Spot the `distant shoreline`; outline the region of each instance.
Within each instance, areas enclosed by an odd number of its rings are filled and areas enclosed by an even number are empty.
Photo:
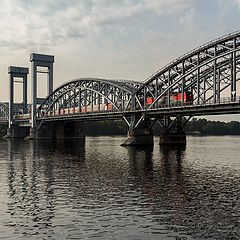
[[[198,119],[194,118],[186,124],[184,130],[188,136],[240,136],[240,122],[236,121],[232,121],[227,123],[218,121],[210,121],[206,119]],[[128,131],[128,127],[126,123],[122,120],[123,121],[116,121],[104,120],[106,121],[92,122],[87,122],[82,124],[81,127],[85,132],[86,136],[126,136]],[[159,136],[162,130],[160,126],[156,124],[152,129],[154,136]],[[7,126],[0,125],[0,137],[2,137],[6,134],[7,130]]]

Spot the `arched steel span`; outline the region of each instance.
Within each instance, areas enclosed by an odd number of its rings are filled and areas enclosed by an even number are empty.
[[[106,110],[112,110],[121,112],[131,108],[132,98],[135,92],[141,87],[143,83],[127,80],[112,80],[92,78],[81,78],[66,83],[60,86],[50,95],[46,99],[40,106],[37,113],[39,118],[48,115],[59,115],[63,113],[67,113],[94,112],[92,111],[99,112]]]
[[[4,103],[0,103],[0,119],[3,120],[7,120],[9,116],[9,109],[8,104]]]
[[[182,104],[184,104],[184,93],[189,92],[193,95],[193,104],[199,104],[206,103],[210,100],[214,103],[219,103],[223,97],[227,97],[234,101],[236,97],[237,85],[240,75],[240,31],[225,36],[205,44],[178,58],[152,75],[145,81],[143,86],[136,91],[136,101],[140,104],[141,109],[148,109],[159,108],[160,104],[169,107],[172,105],[172,95],[175,93],[182,93]],[[146,97],[153,97],[154,99],[153,103],[149,105],[146,105]]]

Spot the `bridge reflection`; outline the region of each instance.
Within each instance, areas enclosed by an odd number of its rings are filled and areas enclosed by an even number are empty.
[[[6,145],[8,154],[7,159],[7,167],[8,193],[9,196],[8,207],[9,218],[4,220],[4,225],[13,227],[23,236],[27,237],[31,236],[42,235],[47,232],[54,235],[54,226],[53,219],[57,218],[56,213],[58,193],[55,183],[57,181],[61,178],[61,174],[56,174],[56,168],[61,168],[61,164],[84,164],[85,158],[85,141],[58,141],[54,142],[44,141],[29,141],[9,140],[4,142]],[[64,162],[57,164],[56,160],[64,160]]]
[[[59,239],[75,237],[81,238],[92,236],[97,233],[103,238],[108,238],[113,232],[119,234],[119,228],[124,232],[119,239],[127,239],[126,235],[130,228],[136,235],[141,234],[147,239],[155,234],[166,237],[170,235],[176,238],[182,236],[205,237],[211,229],[211,234],[217,239],[227,239],[227,234],[231,237],[231,229],[234,229],[234,233],[240,229],[237,223],[236,212],[232,206],[236,209],[239,190],[239,179],[227,176],[226,170],[221,176],[216,168],[209,171],[191,166],[188,158],[189,150],[184,147],[172,147],[158,146],[147,148],[128,147],[124,148],[118,147],[119,138],[113,143],[107,138],[92,138],[85,145],[77,141],[70,142],[62,141],[50,142],[36,141],[1,141],[1,149],[6,155],[7,160],[1,165],[6,167],[7,194],[7,212],[8,216],[3,223],[11,231],[16,231],[15,236],[22,235],[22,239],[38,237],[42,239],[46,236]],[[217,219],[211,215],[214,213],[223,218]],[[230,228],[222,230],[227,223]],[[237,226],[231,226],[232,221]],[[220,226],[216,231],[214,226]]]

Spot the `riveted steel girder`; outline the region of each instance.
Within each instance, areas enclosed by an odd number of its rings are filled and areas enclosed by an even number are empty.
[[[141,88],[137,90],[135,96],[142,104],[140,109],[153,109],[160,108],[164,98],[164,107],[169,107],[173,104],[172,97],[175,94],[182,94],[181,102],[184,106],[184,93],[188,92],[192,94],[193,104],[203,104],[210,100],[216,103],[220,102],[220,98],[229,97],[234,101],[236,99],[237,89],[237,83],[240,78],[240,32],[235,32],[199,47],[175,60],[149,77]],[[150,105],[146,105],[146,99],[151,96],[154,100]]]
[[[91,111],[100,112],[106,110],[113,110],[121,112],[129,108],[132,103],[132,98],[135,91],[142,86],[142,83],[133,81],[121,80],[111,80],[92,78],[82,78],[64,84],[59,87],[49,96],[45,100],[38,110],[38,117],[49,115],[59,115],[64,113],[62,111],[70,113],[93,112]]]

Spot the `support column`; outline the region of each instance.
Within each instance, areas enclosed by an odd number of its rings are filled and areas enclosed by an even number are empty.
[[[29,134],[29,132],[30,128],[28,127],[24,127],[16,125],[11,125],[11,128],[8,128],[7,131],[7,135],[6,135],[2,138],[19,138],[23,139],[27,137]]]
[[[70,139],[72,140],[85,139],[85,133],[81,123],[79,122],[57,122],[55,126],[55,138],[59,140]]]
[[[37,110],[38,105],[41,104],[44,99],[38,98],[37,93],[37,81],[38,83],[37,74],[39,72],[48,74],[47,83],[47,95],[50,95],[53,91],[53,70],[54,56],[49,55],[45,55],[33,53],[30,56],[30,60],[32,64],[31,71],[32,69],[32,99],[31,120],[31,124],[30,135],[27,139],[36,139],[37,137],[37,122],[36,118]],[[39,71],[38,72],[38,67],[44,67],[48,69],[48,71],[47,72]]]
[[[184,132],[169,132],[165,131],[160,134],[160,138],[159,143],[161,145],[186,145],[187,141],[186,143],[186,133]]]
[[[14,94],[14,86],[13,77],[11,73],[9,75],[9,90],[10,88],[9,97],[9,117],[8,128],[10,131],[13,121],[13,110]]]
[[[128,133],[127,140],[120,146],[128,146],[145,145],[152,145],[154,144],[153,137],[152,129],[146,128],[139,128],[132,130],[128,131]]]
[[[48,78],[47,87],[48,85],[47,94],[50,95],[53,91],[53,64],[49,64],[48,69]]]
[[[55,123],[53,122],[49,122],[45,123],[42,123],[37,129],[36,127],[34,133],[32,126],[30,129],[30,134],[24,139],[29,140],[33,140],[50,139],[55,139]]]
[[[57,122],[50,122],[42,123],[35,131],[35,135],[30,135],[25,139],[28,140],[38,140],[49,139],[64,140],[69,139],[67,140],[72,140],[85,139],[85,133],[83,128],[79,122],[63,122],[59,121]]]
[[[8,124],[8,128],[6,138],[16,138],[20,137],[20,138],[24,137],[27,132],[29,131],[28,128],[24,127],[20,127],[16,125],[14,125],[14,109],[19,110],[17,111],[23,114],[27,113],[27,76],[29,72],[28,68],[12,66],[9,66],[8,70],[9,78],[9,114],[8,119],[9,117]],[[21,79],[16,81],[19,83],[23,83],[23,97],[22,102],[18,103],[14,103],[14,86],[15,78],[19,78]]]
[[[136,114],[132,114],[131,117],[131,119],[129,125],[129,129],[127,139],[121,146],[127,146],[146,145],[154,145],[153,134],[151,127],[151,121],[146,116],[142,115],[141,118],[139,115],[137,118]],[[125,117],[125,121],[127,120]]]
[[[186,145],[186,134],[183,129],[190,118],[184,123],[183,122],[183,117],[181,116],[176,117],[174,120],[172,120],[167,116],[165,116],[162,126],[162,131],[160,134],[159,144],[162,145]]]
[[[27,100],[27,76],[26,74],[23,78],[23,113],[26,114],[28,113]]]
[[[31,66],[32,84],[32,89],[31,93],[32,98],[31,103],[32,101],[31,114],[31,125],[30,134],[32,138],[35,138],[36,136],[36,116],[37,98],[37,68],[35,60],[34,62],[33,60]]]

